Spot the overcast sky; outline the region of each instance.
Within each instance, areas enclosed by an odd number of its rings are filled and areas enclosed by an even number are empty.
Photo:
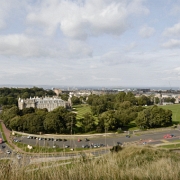
[[[141,86],[145,87],[160,86],[172,86],[180,87],[180,0],[1,0],[0,13],[0,84],[44,85],[93,86]]]

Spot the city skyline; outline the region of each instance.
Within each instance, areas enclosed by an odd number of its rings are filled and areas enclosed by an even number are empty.
[[[179,87],[180,73],[180,4],[178,0],[157,1],[153,0],[73,0],[32,0],[28,1],[18,0],[8,0],[1,2],[0,13],[0,61],[1,65],[0,76],[0,84],[25,85],[50,85],[68,86],[131,87]]]

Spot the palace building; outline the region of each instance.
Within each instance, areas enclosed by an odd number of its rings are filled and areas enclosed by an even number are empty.
[[[50,111],[51,111],[55,109],[60,106],[68,109],[71,108],[71,102],[69,101],[65,101],[57,97],[46,97],[42,98],[44,97],[38,98],[40,97],[33,97],[35,98],[23,99],[19,98],[18,101],[18,106],[20,110],[24,109],[25,108],[29,108],[31,107],[41,109],[47,108],[49,112]]]

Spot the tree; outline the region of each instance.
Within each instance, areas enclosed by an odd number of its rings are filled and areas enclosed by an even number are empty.
[[[145,128],[150,128],[161,127],[168,126],[172,125],[172,112],[169,110],[165,110],[156,106],[151,107],[153,108],[148,108],[138,113],[138,117],[136,118],[136,122],[137,126]]]
[[[81,127],[84,133],[85,132],[89,132],[95,129],[96,124],[96,120],[92,114],[93,113],[85,113],[83,116],[82,120],[81,118],[81,124],[82,126]]]
[[[56,133],[60,131],[60,123],[59,116],[58,114],[53,112],[49,112],[46,116],[44,122],[44,128],[46,132],[51,133]]]
[[[100,123],[103,125],[105,131],[106,130],[116,130],[119,126],[120,128],[120,125],[119,121],[115,118],[114,113],[114,111],[112,110],[108,111],[107,111],[101,114],[99,118]]]
[[[81,104],[81,102],[80,98],[76,97],[77,96],[72,96],[71,101],[73,105]]]

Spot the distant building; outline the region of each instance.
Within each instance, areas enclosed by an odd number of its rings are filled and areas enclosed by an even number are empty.
[[[47,108],[49,112],[50,111],[51,111],[55,109],[60,106],[68,109],[71,108],[71,102],[69,101],[65,101],[59,98],[55,97],[50,98],[48,97],[43,98],[33,97],[35,98],[23,99],[19,98],[18,101],[18,105],[19,109],[29,108],[31,107],[41,109]]]

